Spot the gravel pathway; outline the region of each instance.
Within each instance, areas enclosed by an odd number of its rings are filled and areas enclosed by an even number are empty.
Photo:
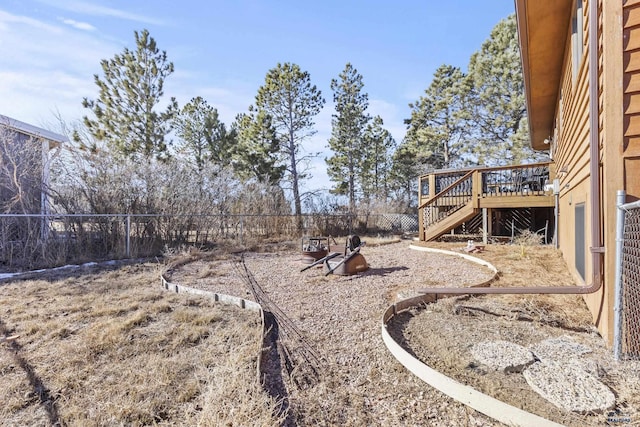
[[[361,250],[371,269],[356,276],[324,276],[321,268],[313,268],[304,272],[299,253],[262,254],[255,253],[245,254],[245,264],[268,296],[294,323],[322,358],[320,380],[307,388],[288,383],[289,403],[295,415],[295,423],[300,426],[333,425],[361,426],[380,425],[424,426],[501,425],[438,392],[405,370],[388,352],[380,336],[380,324],[382,312],[402,294],[427,286],[466,286],[487,280],[492,275],[488,269],[452,256],[412,251],[406,241],[377,247],[366,246]],[[235,259],[231,259],[190,263],[171,272],[170,281],[207,290],[252,299],[234,265]]]

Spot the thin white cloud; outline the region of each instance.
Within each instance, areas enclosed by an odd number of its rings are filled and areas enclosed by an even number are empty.
[[[40,3],[63,10],[80,14],[95,16],[109,17],[147,24],[156,25],[164,25],[164,22],[158,19],[149,16],[132,13],[126,11],[84,1],[72,0],[39,0]]]
[[[95,31],[96,29],[97,28],[90,24],[89,23],[76,21],[72,19],[68,19],[60,18],[61,22],[74,28],[85,31]]]
[[[0,99],[0,112],[13,118],[37,125],[51,121],[54,117],[54,113],[59,112],[62,118],[70,122],[80,119],[86,113],[81,105],[82,97],[94,91],[91,80],[76,77],[64,72],[32,72],[28,73],[6,72],[2,71],[0,75],[0,93],[4,94]]]
[[[81,106],[83,96],[94,97],[97,92],[92,75],[100,70],[100,59],[112,56],[114,52],[120,51],[121,47],[101,40],[98,33],[88,31],[78,32],[65,25],[47,23],[29,17],[11,14],[0,10],[0,39],[2,43],[2,54],[0,60],[0,113],[30,123],[37,124],[51,119],[53,112],[57,111],[67,120],[76,120],[86,113]]]
[[[78,69],[90,63],[94,64],[94,68],[98,67],[100,59],[106,55],[110,56],[121,47],[107,43],[88,32],[83,35],[69,30],[66,26],[49,24],[29,17],[10,14],[0,10],[0,38],[5,48],[0,56],[0,64],[2,68],[15,69],[28,66],[50,68],[65,68]]]
[[[24,25],[36,29],[53,33],[60,34],[61,30],[57,27],[29,17],[11,14],[0,9],[0,31],[4,32],[9,30],[14,25],[19,26]]]

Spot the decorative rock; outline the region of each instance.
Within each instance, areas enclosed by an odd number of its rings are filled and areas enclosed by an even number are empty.
[[[581,369],[598,378],[599,374],[598,364],[594,360],[580,358],[583,355],[592,352],[589,347],[576,342],[570,336],[562,336],[554,338],[550,338],[529,347],[538,360],[543,362],[552,361],[561,363],[568,367]]]
[[[520,345],[506,341],[485,341],[474,345],[471,350],[471,352],[475,360],[496,370],[507,372],[521,372],[527,366],[534,363],[535,359],[531,351]]]
[[[551,403],[560,408],[579,413],[602,412],[615,406],[615,397],[609,388],[592,375],[574,365],[566,365],[553,361],[536,362],[523,371],[523,375],[531,388]]]
[[[571,369],[581,369],[585,371],[591,375],[597,378],[601,376],[599,366],[597,362],[593,360],[585,358],[571,358],[566,361],[567,367]]]
[[[544,361],[548,360],[557,361],[566,360],[569,355],[579,356],[593,351],[588,347],[574,341],[569,336],[561,336],[554,338],[550,338],[540,342],[531,347],[531,350],[539,360]]]

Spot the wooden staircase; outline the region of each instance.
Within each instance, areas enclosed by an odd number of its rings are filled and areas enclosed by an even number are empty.
[[[424,240],[428,241],[433,240],[454,229],[475,216],[479,211],[479,209],[474,208],[472,201],[462,207],[451,213],[438,222],[433,224],[424,230]]]

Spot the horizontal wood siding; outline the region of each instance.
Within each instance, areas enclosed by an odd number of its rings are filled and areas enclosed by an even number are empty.
[[[591,284],[593,266],[589,248],[593,246],[589,224],[591,224],[590,171],[590,91],[589,71],[590,41],[592,35],[589,31],[589,2],[598,0],[583,1],[583,53],[576,76],[573,75],[573,54],[570,25],[567,45],[565,45],[565,58],[561,88],[562,108],[558,108],[556,122],[562,128],[554,130],[558,136],[554,157],[560,180],[559,229],[559,244],[565,259],[576,280],[585,284]],[[598,68],[597,73],[599,114],[597,119],[600,125],[599,141],[604,141],[603,130],[606,126],[603,113],[604,109],[605,96],[602,91],[604,85],[603,64],[603,35],[601,7],[598,16]],[[585,300],[595,320],[599,320],[598,327],[606,334],[608,319],[598,318],[602,293],[585,296]],[[584,206],[582,229],[576,230],[576,206]],[[576,247],[575,237],[578,233],[584,235],[584,247]],[[577,263],[584,264],[584,276],[578,272]],[[634,80],[634,84],[640,87],[640,79]],[[640,54],[637,61],[640,65]]]
[[[625,1],[623,5],[623,45],[624,55],[623,60],[624,76],[623,80],[624,100],[624,137],[623,148],[625,188],[627,192],[629,201],[640,199],[640,1]]]
[[[567,189],[561,192],[561,199],[569,197],[573,189],[589,177],[589,104],[588,57],[589,53],[588,14],[588,6],[586,1],[583,6],[583,54],[578,72],[574,79],[573,72],[571,34],[568,35],[565,50],[565,60],[563,71],[561,95],[563,105],[556,123],[561,124],[561,129],[557,129],[558,140],[554,157],[558,171],[564,170],[568,171],[559,175],[561,188]]]

